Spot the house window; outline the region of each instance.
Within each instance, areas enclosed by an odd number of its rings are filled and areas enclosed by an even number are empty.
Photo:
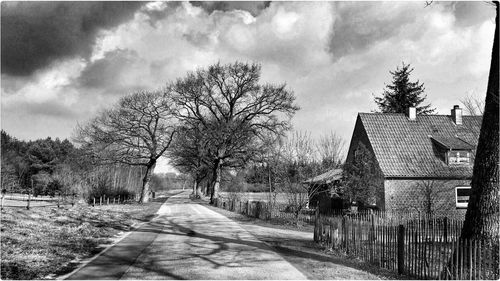
[[[456,207],[459,208],[467,208],[471,191],[471,187],[469,186],[461,186],[455,188],[456,200]]]
[[[470,152],[468,151],[449,151],[448,154],[448,163],[449,165],[462,164],[469,164],[470,162]]]

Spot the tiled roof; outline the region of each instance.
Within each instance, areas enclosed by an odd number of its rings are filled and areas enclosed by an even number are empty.
[[[463,125],[456,125],[450,115],[417,115],[416,120],[409,120],[405,114],[360,113],[359,117],[365,129],[381,169],[385,177],[436,177],[459,178],[471,178],[473,165],[447,165],[442,159],[431,138],[434,137],[442,140],[459,139],[475,147],[479,136],[482,116],[463,116]]]
[[[342,169],[333,169],[324,173],[309,179],[308,179],[303,183],[316,184],[328,184],[336,180],[340,180],[342,176]]]
[[[473,150],[474,146],[464,141],[457,137],[446,137],[432,136],[431,138],[446,149],[451,150]]]

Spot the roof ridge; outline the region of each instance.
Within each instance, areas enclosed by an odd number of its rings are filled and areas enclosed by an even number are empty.
[[[358,112],[358,114],[371,115],[407,115],[404,113],[391,113],[373,112]],[[417,114],[417,116],[422,116],[420,117],[427,116],[445,116],[450,117],[453,115],[441,114]],[[462,117],[465,117],[470,118],[468,117],[475,118],[482,118],[482,115],[462,115]]]

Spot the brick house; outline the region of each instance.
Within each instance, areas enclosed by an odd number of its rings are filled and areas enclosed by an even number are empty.
[[[467,205],[473,168],[475,148],[478,140],[481,124],[482,116],[462,116],[462,111],[458,106],[454,106],[450,115],[416,115],[416,108],[409,108],[406,114],[362,113],[358,114],[350,144],[346,162],[353,161],[356,152],[361,143],[372,153],[381,172],[381,184],[377,186],[376,197],[372,201],[379,209],[394,211],[409,211],[432,212],[433,214],[460,217],[464,215]]]

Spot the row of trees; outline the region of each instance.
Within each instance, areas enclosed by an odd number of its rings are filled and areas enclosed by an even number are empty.
[[[167,155],[174,166],[183,173],[192,176],[194,196],[200,196],[202,183],[212,202],[220,187],[223,170],[253,169],[254,174],[267,174],[266,180],[271,190],[275,190],[276,183],[282,183],[290,189],[303,191],[302,183],[305,179],[339,166],[342,162],[343,142],[337,135],[330,133],[313,142],[309,134],[296,132],[285,138],[285,134],[290,128],[290,119],[299,108],[294,103],[295,97],[285,84],[260,84],[261,65],[256,64],[236,63],[224,65],[219,63],[204,69],[199,69],[169,84],[163,90],[152,92],[140,92],[124,97],[113,108],[103,111],[83,125],[78,126],[74,139],[101,165],[119,164],[144,168],[139,201],[146,202],[150,193],[149,182],[159,156]],[[410,81],[409,77],[413,69],[403,63],[403,67],[392,72],[393,80],[381,96],[374,98],[381,112],[404,112],[408,106],[416,106],[419,113],[426,114],[435,112],[430,104],[424,105],[424,83]],[[367,189],[363,183],[370,183],[369,176],[361,167],[348,168],[349,197],[363,199]]]
[[[117,164],[104,166],[96,163],[84,149],[76,148],[71,142],[66,139],[62,141],[58,139],[53,140],[49,138],[26,142],[18,140],[2,130],[1,135],[1,165],[2,189],[12,193],[31,193],[35,196],[42,195],[80,195],[88,199],[106,194],[108,196],[120,195],[125,197],[132,196],[134,186],[143,171],[127,166]]]
[[[167,153],[174,166],[184,173],[191,175],[196,185],[203,179],[209,179],[211,202],[219,190],[222,168],[242,168],[250,161],[256,158],[267,144],[267,139],[283,135],[286,130],[290,128],[290,119],[298,109],[294,102],[295,98],[292,92],[286,89],[286,84],[259,84],[261,66],[257,64],[236,63],[224,65],[219,63],[187,74],[187,76],[169,84],[162,91],[136,93],[122,98],[116,106],[102,112],[96,117],[77,128],[74,140],[78,143],[101,164],[119,164],[142,167],[146,170],[143,175],[140,202],[148,202],[150,178],[159,157]]]

